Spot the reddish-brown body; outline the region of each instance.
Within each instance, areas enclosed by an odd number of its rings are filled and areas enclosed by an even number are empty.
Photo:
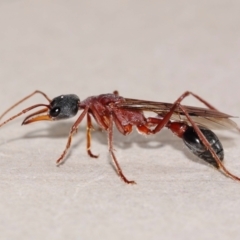
[[[233,127],[238,130],[240,129],[230,119],[230,115],[220,112],[207,102],[195,94],[187,91],[183,94],[172,104],[169,103],[146,101],[120,97],[116,91],[112,94],[103,94],[96,96],[89,97],[82,102],[75,94],[62,95],[51,100],[46,94],[40,91],[35,91],[15,104],[1,115],[0,119],[13,108],[32,96],[37,93],[43,95],[49,104],[37,104],[23,110],[2,123],[0,127],[19,116],[37,107],[43,106],[44,108],[31,114],[24,119],[23,125],[42,120],[56,120],[65,119],[76,115],[79,110],[83,110],[71,128],[66,146],[61,156],[57,161],[57,164],[61,164],[71,144],[72,137],[77,131],[79,125],[85,116],[87,117],[87,151],[90,157],[98,157],[91,152],[91,135],[92,123],[91,116],[93,116],[98,125],[108,133],[109,150],[119,176],[127,183],[136,183],[133,181],[129,181],[124,175],[113,151],[113,126],[115,125],[120,133],[124,135],[130,134],[135,126],[140,133],[147,134],[155,134],[160,131],[163,127],[167,127],[180,138],[184,138],[187,130],[193,129],[188,133],[190,137],[194,136],[197,141],[200,142],[207,152],[204,156],[215,162],[216,166],[224,172],[228,176],[240,182],[240,178],[234,175],[227,170],[223,164],[217,152],[215,151],[207,138],[208,137],[212,140],[219,142],[218,138],[208,129],[204,129],[206,134],[205,136],[193,118],[195,117],[219,124]],[[201,108],[181,105],[182,100],[190,94],[204,104],[208,108]],[[158,114],[154,117],[146,117],[143,111],[148,111]],[[190,142],[187,146],[193,147]],[[197,152],[196,155],[200,156]]]

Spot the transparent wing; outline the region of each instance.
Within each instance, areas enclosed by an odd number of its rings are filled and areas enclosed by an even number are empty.
[[[186,109],[188,113],[194,121],[196,123],[203,126],[214,129],[225,128],[230,128],[239,129],[236,123],[229,118],[233,118],[233,116],[219,111],[206,108],[182,105]],[[162,118],[170,110],[173,105],[172,103],[157,102],[149,101],[145,101],[134,99],[125,98],[125,102],[119,103],[118,106],[120,108],[142,111],[148,111],[153,112],[157,114]],[[171,120],[180,121],[184,121],[190,125],[189,121],[186,118],[183,112],[180,108],[177,108],[171,118]]]
[[[236,123],[232,119],[228,118],[223,118],[209,117],[191,116],[191,117],[196,124],[202,126],[212,129],[239,129]],[[180,120],[185,122],[189,125],[191,125],[185,116],[182,116],[182,114],[179,118],[179,114],[173,114],[171,120],[179,121]]]

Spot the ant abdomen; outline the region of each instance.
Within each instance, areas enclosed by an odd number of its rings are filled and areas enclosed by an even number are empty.
[[[205,161],[216,167],[218,167],[216,161],[209,150],[206,147],[199,138],[193,127],[189,126],[188,125],[185,131],[182,136],[183,141],[185,144],[191,151],[194,154]],[[223,161],[224,157],[224,151],[221,143],[218,137],[210,130],[206,128],[199,126],[199,128],[203,134],[210,144],[212,148],[215,152],[221,161]]]

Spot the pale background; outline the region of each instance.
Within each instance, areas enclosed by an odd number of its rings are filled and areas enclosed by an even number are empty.
[[[51,97],[74,92],[82,99],[91,96],[118,90],[122,96],[158,101],[172,102],[187,89],[198,94],[221,110],[235,116],[240,116],[240,2],[236,0],[176,1],[109,1],[67,1],[59,0],[51,1],[1,0],[0,5],[0,111],[3,111],[22,97],[37,89],[44,91]],[[93,133],[93,152],[101,155],[97,160],[89,158],[85,150],[85,122],[82,123],[78,135],[74,138],[73,146],[65,164],[59,168],[55,166],[55,162],[64,148],[69,129],[74,120],[51,123],[43,122],[21,127],[22,117],[0,129],[0,239],[7,239],[145,239],[240,239],[240,183],[233,181],[196,158],[184,146],[182,141],[166,130],[152,137],[143,137],[134,133],[128,137],[123,137],[116,133],[115,140],[116,155],[127,177],[136,181],[138,185],[132,186],[124,184],[116,175],[111,165],[111,160],[108,154],[106,134],[98,131]],[[225,148],[225,161],[229,169],[240,176],[240,137],[237,133],[225,132],[217,132]],[[19,109],[36,103],[45,102],[42,97],[37,96],[23,104]],[[185,103],[192,105],[201,105],[190,97]]]

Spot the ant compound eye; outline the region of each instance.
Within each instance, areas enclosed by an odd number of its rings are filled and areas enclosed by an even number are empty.
[[[50,116],[55,117],[57,117],[60,113],[60,108],[58,107],[54,107],[56,108],[52,108],[50,111]]]

